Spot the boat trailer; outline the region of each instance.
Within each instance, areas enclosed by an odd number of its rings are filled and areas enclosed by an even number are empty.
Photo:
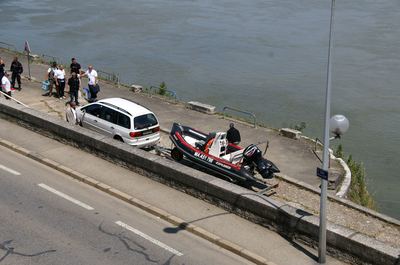
[[[183,159],[181,164],[191,167],[218,177],[221,177],[230,181],[231,182],[253,191],[260,195],[267,196],[271,196],[276,194],[275,188],[277,188],[279,184],[278,183],[272,184],[267,184],[264,180],[260,179],[256,179],[243,185],[226,176],[224,176],[219,173],[213,174],[214,172],[208,168],[199,165],[194,163],[188,159],[184,158]],[[156,145],[154,148],[154,153],[160,156],[170,160],[175,161],[171,155],[172,148],[167,148],[162,146]]]

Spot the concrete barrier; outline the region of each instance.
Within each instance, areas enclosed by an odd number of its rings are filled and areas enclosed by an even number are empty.
[[[301,134],[301,131],[296,130],[289,128],[281,128],[280,130],[280,134],[285,137],[287,137],[291,139],[299,139]]]
[[[189,101],[191,102],[187,102],[186,107],[187,105],[187,108],[195,110],[203,113],[210,114],[215,114],[215,111],[216,107],[211,105],[206,104],[194,101]]]
[[[296,238],[315,246],[318,240],[318,217],[304,211],[248,190],[233,184],[166,159],[132,147],[78,126],[71,125],[58,119],[31,109],[0,99],[0,117],[19,123],[61,141],[95,153],[107,159],[125,166],[145,175],[213,203],[227,210],[254,222],[275,230],[292,239]],[[400,251],[373,238],[360,234],[356,231],[327,222],[327,241],[328,251],[332,254],[346,259],[355,263],[361,263],[387,265],[394,265],[399,264]]]

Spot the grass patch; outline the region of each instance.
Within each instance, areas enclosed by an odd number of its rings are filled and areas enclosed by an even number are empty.
[[[334,153],[335,156],[344,159],[349,167],[352,176],[351,183],[347,197],[353,202],[368,208],[375,210],[377,209],[375,200],[374,199],[367,189],[365,168],[361,162],[358,162],[353,159],[352,155],[349,155],[346,160],[342,145],[339,145]]]

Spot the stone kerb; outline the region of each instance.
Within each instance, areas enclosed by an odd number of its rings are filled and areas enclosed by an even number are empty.
[[[189,101],[191,102],[187,102],[186,107],[187,105],[187,108],[195,110],[203,113],[210,114],[215,114],[215,111],[216,107],[211,105],[195,101]]]
[[[197,195],[243,217],[260,224],[274,229],[291,238],[299,238],[315,245],[318,239],[318,217],[304,211],[266,197],[260,196],[253,192],[233,184],[154,155],[139,149],[134,148],[98,134],[51,117],[33,110],[12,103],[4,104],[5,100],[0,100],[0,116],[5,117],[11,117],[32,127],[43,130],[49,134],[53,134],[82,148],[96,152],[115,161],[119,160],[130,167],[139,168],[145,171],[151,171],[145,175],[155,174],[161,178],[172,181],[182,189],[193,195]],[[398,259],[399,251],[365,235],[360,235],[355,231],[336,225],[328,223],[328,249],[333,253],[337,252],[351,259],[360,259],[366,262],[376,264],[394,264]]]

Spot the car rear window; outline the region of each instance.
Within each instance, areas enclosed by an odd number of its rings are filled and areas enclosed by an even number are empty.
[[[150,114],[145,114],[134,118],[134,129],[137,130],[138,130],[150,127],[158,124],[158,122],[156,118],[153,114],[149,113]]]

